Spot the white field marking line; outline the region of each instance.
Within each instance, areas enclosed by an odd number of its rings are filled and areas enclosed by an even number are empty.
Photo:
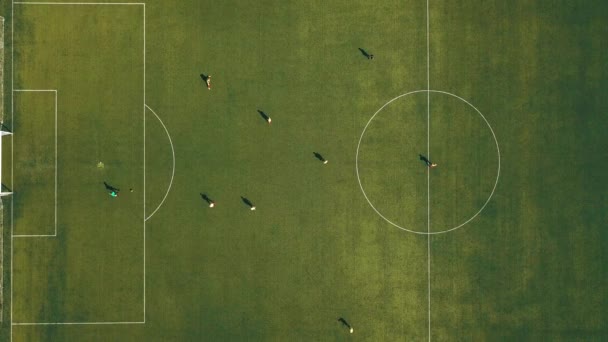
[[[57,144],[58,138],[57,134],[58,106],[58,91],[55,89],[13,89],[13,92],[53,92],[55,97],[54,101],[55,121],[55,135],[54,139],[55,147],[55,171],[54,182],[55,180],[54,189],[54,235],[46,234],[22,234],[14,235],[14,237],[22,238],[29,237],[57,237],[57,198],[58,190],[57,192],[58,170],[58,151]]]
[[[4,258],[5,260],[4,253],[4,240],[0,247],[2,255],[1,257],[2,259],[2,268],[4,271]],[[0,322],[4,322],[4,304],[3,306],[0,310]],[[0,225],[0,232],[1,236],[4,236],[4,224]],[[4,292],[4,278],[5,278],[2,274],[2,280],[1,284],[2,288],[2,292]],[[1,209],[2,210],[4,210],[3,205]]]
[[[14,196],[11,196],[11,235],[10,280],[10,323],[11,321],[10,330],[10,341],[12,342],[13,338],[13,291],[13,258],[14,252],[13,245],[14,237],[13,239],[14,227]],[[14,0],[11,0],[11,126],[14,122],[14,52],[15,48],[14,39]],[[11,187],[14,183],[14,139],[12,134],[11,137]]]
[[[42,322],[38,323],[34,322],[16,322],[11,324],[11,326],[24,326],[45,325],[126,325],[145,324],[145,322],[134,322],[136,321],[130,322],[127,321],[123,322],[116,321],[114,322]]]
[[[146,143],[146,8],[144,2],[143,9],[143,103],[142,113],[143,115],[143,185],[143,213],[142,217],[144,218],[143,223],[143,296],[143,322],[146,323],[146,219],[145,217],[146,213]]]
[[[409,92],[398,96],[390,100],[374,113],[362,131],[357,147],[356,162],[356,174],[360,188],[365,198],[372,209],[381,217],[390,224],[397,228],[411,233],[423,235],[429,234],[433,235],[446,233],[458,229],[462,227],[479,215],[487,205],[491,199],[494,193],[498,183],[500,175],[501,163],[501,156],[498,141],[494,132],[491,126],[483,114],[473,105],[461,97],[445,91],[433,90],[429,90],[424,89]],[[387,106],[398,99],[403,97],[422,92],[428,92],[445,94],[456,98],[464,102],[476,111],[481,116],[491,132],[494,139],[497,150],[498,162],[497,173],[495,183],[491,193],[482,207],[473,216],[463,223],[455,227],[440,231],[431,232],[417,231],[408,229],[400,226],[391,221],[379,212],[368,197],[362,185],[358,166],[359,160],[359,151],[361,143],[367,129],[375,117]]]
[[[17,92],[57,92],[57,90],[55,89],[15,89],[12,91]]]
[[[172,152],[172,173],[169,186],[161,202],[151,215],[150,213],[150,215],[145,219],[147,220],[153,216],[160,208],[164,202],[168,195],[172,186],[173,181],[175,172],[175,165],[176,161],[174,149],[174,145],[173,145],[171,137],[168,130],[165,125],[160,118],[150,107],[146,105],[146,106],[157,118],[163,127],[168,137],[170,144]]]
[[[68,322],[62,323],[58,322],[54,323],[13,323],[13,238],[16,237],[13,233],[13,221],[14,213],[13,196],[11,196],[11,292],[11,318],[10,339],[12,342],[13,332],[13,325],[101,325],[124,324],[145,324],[146,302],[146,245],[145,226],[146,218],[143,223],[144,243],[144,258],[143,262],[144,266],[143,302],[144,320],[140,322]],[[143,5],[144,23],[143,34],[144,40],[143,44],[144,80],[144,136],[144,199],[143,203],[144,209],[144,218],[145,216],[145,106],[145,19],[145,3],[62,3],[40,2],[16,2],[12,0],[11,14],[11,90],[14,86],[14,4],[21,4],[46,5]],[[11,121],[14,122],[14,90],[11,93]],[[13,135],[11,135],[11,159],[13,159],[14,150]],[[11,184],[14,180],[13,163],[11,163]],[[18,91],[50,91],[48,90],[25,90]]]
[[[23,5],[27,4],[28,5],[145,5],[145,3],[120,3],[104,2],[106,3],[98,2],[88,2],[90,3],[82,2],[14,2],[14,4]]]
[[[430,229],[430,166],[427,170],[427,282],[428,304],[428,340],[431,341],[431,247],[430,240],[431,242]],[[431,158],[430,151],[430,31],[429,8],[429,0],[426,0],[426,20],[427,42],[427,155],[429,159]]]
[[[5,270],[4,265],[4,242],[2,238],[2,242],[0,245],[0,257],[2,260],[2,270]],[[0,310],[0,322],[4,322],[4,304],[3,306]],[[0,275],[2,289],[4,289],[4,276]],[[3,223],[0,229],[0,235],[4,237],[4,230]],[[3,80],[0,85],[0,91],[3,95],[4,91]],[[4,36],[4,32],[5,18],[2,18],[2,26],[3,34]],[[4,119],[4,108],[1,108],[0,111],[3,115],[2,116],[2,122]],[[3,207],[0,209],[4,210]],[[12,165],[12,160],[11,163]],[[0,180],[1,182],[1,177]],[[4,49],[4,45],[3,48]],[[4,50],[3,51],[4,54]]]

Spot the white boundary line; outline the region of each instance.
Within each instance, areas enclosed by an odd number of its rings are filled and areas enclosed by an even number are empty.
[[[117,3],[107,2],[14,2],[14,4],[23,5],[145,5],[145,3],[121,3],[115,2]]]
[[[163,127],[168,137],[170,145],[172,152],[172,172],[170,182],[167,190],[162,200],[158,206],[146,219],[147,220],[151,218],[160,208],[163,204],[167,197],[171,189],[174,177],[175,171],[175,163],[176,163],[174,147],[171,137],[168,130],[163,122],[160,118],[150,107],[146,105],[146,106],[157,118]]]
[[[10,333],[11,342],[13,338],[13,326],[50,325],[115,325],[146,324],[146,229],[145,206],[145,107],[146,109],[145,100],[146,96],[145,79],[146,62],[145,53],[146,46],[145,41],[145,3],[68,3],[46,2],[17,2],[11,0],[11,90],[14,88],[14,23],[15,19],[14,14],[14,4],[22,5],[26,4],[35,5],[139,5],[143,6],[143,61],[144,65],[143,86],[143,96],[144,102],[143,112],[144,126],[143,130],[144,136],[144,188],[143,193],[144,199],[143,203],[144,209],[143,222],[143,226],[144,239],[143,244],[144,248],[143,271],[143,321],[107,322],[31,322],[24,323],[13,322],[13,301],[14,297],[13,292],[13,239],[14,203],[14,196],[11,196],[11,268],[10,272],[11,280],[11,292],[10,296],[11,304],[10,314],[11,318]],[[11,119],[12,123],[14,119],[14,92],[11,91]],[[13,135],[11,135],[11,158],[13,161],[14,151]],[[11,163],[11,185],[14,181],[13,163]]]
[[[5,264],[4,249],[4,226],[2,221],[0,228],[1,243],[0,244],[0,256],[2,269],[2,273],[5,269],[4,264]],[[4,38],[5,32],[5,18],[1,17],[0,19],[2,27],[3,43],[2,52],[4,58],[5,48],[4,47],[6,39]],[[0,292],[4,297],[4,287],[5,279],[4,274],[0,274],[0,286],[3,288]],[[4,315],[5,301],[2,301],[2,307],[0,307],[0,323],[4,321]],[[0,82],[0,94],[4,95],[4,73]],[[2,101],[2,108],[0,108],[0,113],[2,113],[2,121],[4,121],[4,101]],[[1,205],[0,210],[5,210]],[[4,219],[4,215],[2,215],[2,219]],[[4,59],[2,57],[3,62],[4,64]],[[0,181],[1,183],[1,176]],[[1,141],[0,144],[1,147]]]
[[[144,2],[143,7],[143,103],[142,113],[143,125],[143,192],[143,232],[143,321],[145,324],[146,318],[146,215],[146,143],[146,8]]]
[[[430,218],[430,168],[427,168],[427,282],[428,304],[428,340],[431,341],[431,251]],[[429,159],[431,158],[430,151],[430,30],[429,7],[429,0],[426,0],[426,21],[427,43],[427,155]]]
[[[12,342],[13,338],[13,298],[13,262],[14,250],[13,245],[14,237],[13,239],[14,227],[14,196],[11,196],[11,248],[10,255],[11,253],[10,263],[11,267],[10,272],[10,321],[10,341]],[[15,48],[14,39],[14,23],[15,19],[14,14],[14,0],[11,0],[11,124],[15,123],[14,122],[14,53]],[[14,182],[14,138],[11,134],[11,187]]]
[[[57,126],[58,114],[58,91],[55,89],[13,89],[13,92],[54,92],[55,101],[54,105],[55,117],[55,130],[54,134],[55,152],[55,169],[54,182],[55,180],[54,189],[54,234],[20,234],[12,235],[12,237],[19,238],[26,238],[49,237],[57,237],[57,202],[58,204],[57,195],[58,195],[57,191],[58,185],[57,186],[58,174],[58,154],[57,143],[58,135],[57,137],[58,130]],[[12,186],[14,189],[14,182]]]

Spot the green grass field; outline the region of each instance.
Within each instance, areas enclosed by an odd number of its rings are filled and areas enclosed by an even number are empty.
[[[608,89],[608,3],[601,1],[538,0],[445,2],[401,0],[256,1],[149,0],[143,5],[1,3],[0,14],[6,18],[4,125],[15,133],[3,140],[3,183],[15,193],[4,199],[2,341],[540,341],[608,341],[606,243],[608,176],[608,100],[604,94]],[[430,171],[417,155],[424,154],[439,165]],[[119,198],[109,197],[104,182],[121,189]],[[336,319],[343,316],[355,328],[352,336]],[[212,75],[212,91],[207,89],[200,75]],[[211,210],[201,196],[204,192],[217,203]],[[240,197],[250,199],[258,209],[251,212]],[[271,126],[262,119],[258,109],[273,118]],[[318,161],[312,152],[321,153],[329,163]],[[368,60],[358,48],[375,55]]]

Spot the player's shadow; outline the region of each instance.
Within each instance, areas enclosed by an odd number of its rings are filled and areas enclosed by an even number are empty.
[[[202,79],[204,84],[202,85],[207,86],[207,84],[206,83],[209,77],[209,76],[204,74],[200,74],[200,78]]]
[[[322,162],[325,162],[326,160],[321,154],[317,152],[313,152],[314,156],[319,160]]]
[[[421,154],[419,154],[419,159],[425,163],[426,165],[430,165],[431,163],[429,159],[425,156]]]
[[[259,110],[257,110],[260,115],[264,120],[268,122],[269,118],[269,117],[266,113],[261,110],[257,109]]]
[[[338,318],[338,322],[339,322],[345,326],[349,328],[351,328],[350,324],[342,317],[340,317]]]
[[[242,202],[247,205],[247,206],[251,208],[253,207],[253,203],[248,199],[242,196],[241,195]]]
[[[362,48],[358,48],[359,50],[362,54],[364,56],[368,59],[370,58],[370,54]]]
[[[104,181],[104,185],[105,187],[108,191],[112,191],[116,192],[120,191],[119,189],[111,185]]]
[[[200,195],[204,201],[205,200],[209,205],[210,203],[211,205],[212,201],[208,196],[207,194],[201,193],[200,194]]]

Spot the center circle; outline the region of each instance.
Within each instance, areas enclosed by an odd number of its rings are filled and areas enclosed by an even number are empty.
[[[479,215],[489,202],[496,188],[500,173],[500,150],[495,134],[485,116],[474,106],[463,98],[448,92],[436,90],[417,90],[400,95],[389,101],[377,110],[369,120],[360,136],[356,156],[356,172],[360,188],[365,198],[375,212],[393,226],[412,233],[425,235],[446,233],[462,227]],[[431,169],[419,157],[423,155],[438,166]]]

